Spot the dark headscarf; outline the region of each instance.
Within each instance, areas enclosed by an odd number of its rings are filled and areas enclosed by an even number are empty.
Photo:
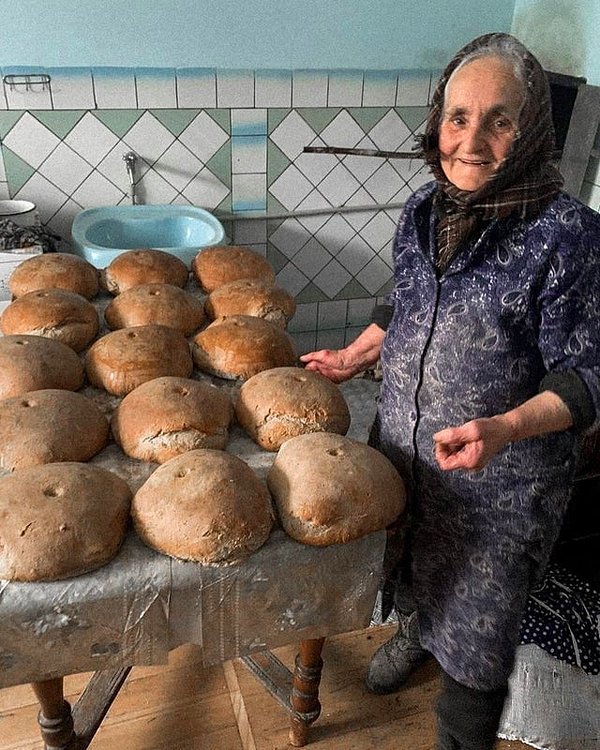
[[[513,213],[524,219],[534,218],[562,187],[562,177],[551,163],[554,146],[554,132],[549,85],[545,73],[537,60],[518,40],[507,34],[495,33],[480,36],[461,49],[444,70],[433,96],[425,132],[418,140],[423,157],[431,168],[438,185],[436,206],[439,213],[436,262],[440,270],[444,270],[462,243],[476,234],[491,219],[505,217]],[[503,57],[510,63],[513,58],[496,46],[499,42],[511,46],[522,60],[526,79],[525,99],[521,111],[518,126],[518,133],[507,156],[499,168],[482,187],[474,191],[461,190],[448,180],[441,166],[438,144],[438,136],[443,110],[445,88],[452,73],[466,57],[483,49],[483,54]],[[492,50],[486,51],[491,42]]]

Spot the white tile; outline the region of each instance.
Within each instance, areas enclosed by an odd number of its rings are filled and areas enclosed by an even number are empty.
[[[290,165],[269,188],[269,191],[286,209],[291,210],[295,209],[301,202],[313,189],[311,184],[294,165]]]
[[[235,211],[249,211],[266,209],[266,174],[232,174],[232,209]]]
[[[396,230],[396,225],[383,211],[379,211],[376,216],[363,227],[360,233],[372,249],[378,252],[393,238]]]
[[[347,322],[347,326],[364,326],[370,323],[373,309],[375,305],[375,300],[368,298],[370,299],[352,299],[348,301]]]
[[[59,210],[54,215],[47,224],[48,228],[54,233],[59,235],[67,245],[67,251],[72,245],[72,224],[75,217],[83,208],[72,200],[67,200]]]
[[[364,183],[364,187],[378,204],[383,204],[390,201],[393,196],[403,187],[403,182],[395,170],[385,161],[378,170]]]
[[[418,171],[424,167],[424,161],[419,158],[413,158],[409,159],[392,159],[389,163],[406,182],[416,175]]]
[[[328,221],[331,215],[331,205],[323,195],[315,188],[310,193],[297,207],[297,212],[308,212],[307,214],[298,217],[301,224],[310,232],[314,234]]]
[[[228,139],[228,134],[211,118],[205,113],[201,111],[180,135],[179,140],[186,145],[204,164],[215,154]]]
[[[91,72],[91,68],[65,67],[59,68],[49,68],[48,72],[51,77],[51,90],[54,109],[95,109],[95,103]]]
[[[40,217],[41,223],[46,224],[63,204],[67,201],[68,196],[51,183],[40,173],[36,172],[19,190],[13,197],[16,199],[30,200],[36,204]]]
[[[5,92],[5,84],[1,81],[0,90],[0,111],[8,109],[8,104]],[[2,75],[2,71],[0,69],[0,75]]]
[[[154,108],[177,108],[177,103],[175,77],[175,68],[137,68],[135,74],[137,97],[137,105],[139,109]]]
[[[345,147],[355,147],[363,139],[365,134],[353,118],[345,111],[341,111],[334,119],[321,133],[321,137],[326,144],[330,146]]]
[[[345,338],[345,331],[344,327],[339,329],[323,330],[317,330],[317,349],[329,349],[336,350],[341,348],[344,346]]]
[[[266,164],[267,160],[266,153],[267,140],[266,136],[234,136],[231,140],[231,162],[232,174],[237,174],[266,172]]]
[[[267,242],[267,220],[245,220],[241,219],[234,222],[234,230],[233,237],[235,244],[247,245]]]
[[[315,186],[341,161],[336,155],[324,153],[300,153],[294,160],[295,165]],[[324,144],[320,138],[316,138],[310,142],[310,146],[323,146]]]
[[[128,176],[123,156],[131,149],[120,140],[115,146],[97,166],[98,171],[113,183],[125,194],[129,194],[130,189]],[[148,170],[150,166],[141,158],[136,161],[135,168],[135,177],[136,183],[140,181]]]
[[[62,142],[43,163],[39,168],[39,172],[59,188],[69,195],[77,188],[92,171],[92,166],[83,159],[68,146]]]
[[[123,142],[132,149],[139,156],[151,165],[160,158],[160,157],[175,140],[175,136],[152,115],[146,111],[139,120],[132,126],[123,139]]]
[[[216,107],[216,71],[211,68],[178,68],[176,72],[177,100],[179,108],[212,108]]]
[[[414,71],[406,70],[399,72],[396,102],[396,106],[426,106],[429,102],[431,78],[431,72],[415,70]]]
[[[93,171],[89,176],[71,196],[72,199],[83,208],[108,205],[116,205],[123,199],[124,195],[114,184],[97,171]]]
[[[328,296],[331,298],[335,297],[347,283],[351,280],[351,276],[336,259],[332,259],[330,263],[313,279],[314,283]]]
[[[118,142],[117,136],[111,131],[92,114],[87,112],[69,133],[63,141],[94,166],[98,165]]]
[[[331,260],[331,256],[327,251],[315,238],[311,238],[294,257],[293,261],[295,266],[301,270],[308,278],[314,278],[327,264]]]
[[[195,157],[184,145],[176,140],[165,152],[155,164],[154,169],[178,191],[182,191],[185,187],[201,170],[203,166],[202,162]]]
[[[7,180],[6,174],[5,171],[4,161],[2,151],[0,148],[0,182],[6,182]]]
[[[418,170],[414,176],[409,179],[408,184],[409,187],[413,192],[425,184],[433,180],[433,175],[431,174],[430,167],[426,165],[423,165],[420,170]]]
[[[336,255],[339,251],[351,238],[355,234],[354,230],[340,214],[335,214],[327,219],[326,223],[316,232],[315,236],[319,241],[332,255]]]
[[[92,68],[92,77],[96,102],[98,109],[119,109],[123,108],[132,109],[137,107],[135,80],[135,72],[133,68],[107,67]]]
[[[254,72],[249,70],[229,69],[217,70],[217,106],[221,108],[234,107],[254,107]]]
[[[292,333],[292,339],[294,343],[295,350],[298,356],[316,350],[316,331],[308,331],[304,332]]]
[[[276,280],[277,285],[282,287],[289,292],[292,296],[296,296],[306,287],[310,280],[298,269],[291,263],[288,263],[284,268],[277,273]]]
[[[281,107],[286,108],[291,106],[291,71],[287,70],[257,70],[255,73],[255,107]]]
[[[177,191],[159,174],[151,168],[136,185],[136,192],[142,203],[155,205],[160,204],[169,204],[174,200],[177,195]]]
[[[378,257],[374,257],[363,269],[356,274],[356,278],[367,291],[372,294],[376,294],[379,289],[392,277],[392,272],[385,262]]]
[[[395,111],[391,110],[369,131],[369,136],[378,149],[392,151],[399,150],[400,145],[404,143],[408,138],[412,138],[412,134],[403,121]]]
[[[396,93],[398,77],[397,71],[379,70],[367,70],[364,74],[364,81],[362,107],[389,106],[394,106],[396,101]]]
[[[318,330],[338,328],[344,328],[346,324],[347,310],[347,300],[334,301],[318,303]]]
[[[9,148],[31,166],[37,168],[60,143],[59,138],[29,113],[25,113],[3,139],[3,144]]]
[[[394,240],[392,236],[377,253],[380,258],[391,268],[393,268],[393,252]]]
[[[42,77],[48,77],[47,69],[35,66],[23,66],[21,67],[6,67],[2,69],[3,78],[10,77],[15,83],[4,83],[4,92],[9,110],[47,110],[52,109],[51,84],[44,81]]]
[[[186,187],[183,191],[183,195],[194,205],[208,209],[213,209],[219,205],[230,192],[228,188],[208,169],[204,168]]]
[[[332,205],[337,206],[343,205],[356,190],[360,188],[360,184],[351,174],[343,164],[338,164],[326,177],[319,185],[319,192],[323,194]]]
[[[288,329],[291,332],[295,332],[312,331],[316,329],[317,325],[317,321],[318,303],[306,303],[297,305],[295,314],[289,324]]]
[[[0,181],[0,198],[1,200],[5,200],[10,199],[10,196],[8,187],[8,183],[5,181]]]
[[[267,110],[263,108],[250,109],[246,108],[243,109],[235,108],[231,110],[231,136],[248,136],[267,135],[268,131],[267,114]]]
[[[294,218],[288,218],[272,233],[269,239],[274,246],[288,258],[292,259],[297,252],[304,246],[311,236],[310,232],[306,230],[298,220]]]
[[[372,249],[359,235],[355,235],[346,245],[341,251],[336,254],[336,257],[339,262],[353,277],[373,258],[374,254]]]
[[[359,156],[349,155],[343,158],[343,162],[346,167],[356,178],[361,183],[367,179],[382,165],[383,161],[381,157]],[[367,136],[359,141],[356,148],[367,149],[377,150],[375,145]]]
[[[292,78],[292,107],[327,107],[327,98],[329,78],[327,71],[313,70],[294,70]]]
[[[375,215],[375,211],[360,210],[362,211],[343,212],[345,219],[358,231]],[[359,207],[373,205],[373,198],[361,187],[346,203],[346,207],[353,206]]]
[[[305,145],[312,145],[316,135],[314,131],[297,112],[293,111],[274,129],[270,136],[271,140],[277,145],[290,160],[295,160],[303,151]]]
[[[357,70],[343,69],[330,71],[329,76],[328,103],[329,107],[341,106],[346,107],[359,107],[362,103],[363,77],[363,72]]]

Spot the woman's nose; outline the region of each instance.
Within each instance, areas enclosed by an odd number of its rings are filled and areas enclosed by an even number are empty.
[[[464,137],[463,146],[470,152],[477,152],[485,143],[485,129],[482,123],[472,123],[464,132]]]

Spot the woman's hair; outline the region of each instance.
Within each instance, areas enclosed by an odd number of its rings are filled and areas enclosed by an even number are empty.
[[[514,77],[520,82],[526,91],[527,85],[527,72],[525,67],[524,58],[528,51],[516,38],[506,35],[495,35],[488,39],[484,44],[468,53],[464,57],[453,70],[447,82],[461,69],[469,63],[477,59],[490,56],[501,58],[511,65]]]

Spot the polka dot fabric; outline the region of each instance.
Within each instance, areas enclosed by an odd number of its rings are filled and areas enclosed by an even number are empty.
[[[521,637],[521,644],[535,644],[556,658],[572,665],[580,667],[586,674],[596,675],[600,673],[600,593],[587,583],[565,569],[551,564],[540,586],[530,594],[522,626]]]

